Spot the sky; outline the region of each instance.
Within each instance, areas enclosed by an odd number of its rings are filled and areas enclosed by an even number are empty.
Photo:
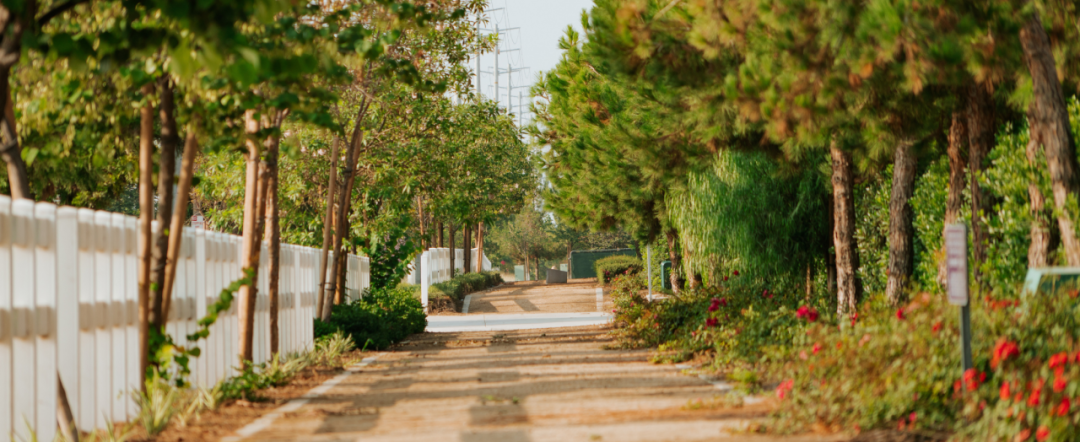
[[[527,98],[529,89],[517,87],[531,85],[540,72],[551,70],[559,61],[561,54],[558,43],[568,25],[572,25],[576,30],[581,31],[581,12],[592,7],[592,0],[490,0],[489,9],[504,8],[489,13],[489,22],[485,27],[492,30],[497,23],[500,29],[515,28],[521,29],[501,33],[500,46],[504,51],[499,57],[500,67],[505,70],[509,67],[516,69],[526,67],[530,69],[514,73],[510,81],[515,88],[512,95],[513,113],[518,115],[519,93]],[[492,98],[494,81],[491,74],[481,74],[481,86],[486,97]],[[500,78],[499,102],[503,107],[507,105],[506,85],[508,78],[504,73]],[[481,70],[491,72],[494,64],[494,55],[489,53],[481,56]],[[469,65],[475,68],[475,59]],[[528,114],[523,117],[527,125]],[[519,51],[505,51],[519,48]]]

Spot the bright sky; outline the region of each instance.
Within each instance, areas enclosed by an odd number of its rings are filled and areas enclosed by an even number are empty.
[[[514,88],[512,96],[513,114],[518,114],[519,94],[527,99],[529,89],[517,87],[531,85],[539,72],[551,70],[562,56],[557,42],[564,34],[567,26],[571,25],[580,32],[581,12],[592,7],[592,0],[491,0],[489,6],[489,21],[485,28],[493,29],[497,23],[499,29],[516,28],[520,29],[500,33],[502,53],[499,57],[500,68],[504,70],[510,68],[516,69],[526,67],[530,69],[517,72],[509,80]],[[494,77],[489,74],[481,74],[482,93],[489,98],[493,97]],[[507,106],[507,74],[502,74],[499,80],[499,101],[502,106]],[[481,70],[491,72],[494,65],[494,55],[489,53],[481,56]],[[470,64],[475,70],[475,59]],[[527,124],[529,115],[524,117]]]

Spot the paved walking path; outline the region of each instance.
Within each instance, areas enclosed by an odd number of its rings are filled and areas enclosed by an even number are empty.
[[[590,312],[592,313],[542,313],[520,314],[476,314],[445,316],[429,316],[426,331],[434,333],[477,331],[499,331],[601,325],[609,323],[614,317],[611,313]]]
[[[767,417],[768,402],[732,408],[722,406],[686,407],[693,401],[715,402],[717,388],[702,379],[682,374],[673,366],[647,363],[648,351],[604,350],[603,345],[612,343],[605,327],[591,327],[501,332],[430,333],[415,336],[400,347],[332,380],[334,384],[320,395],[309,394],[302,404],[285,406],[270,419],[256,421],[231,440],[298,441],[417,441],[505,442],[773,440],[743,432],[751,422]],[[795,440],[836,440],[814,436]]]
[[[610,300],[605,296],[602,305],[598,305],[596,291],[600,286],[595,281],[578,283],[546,285],[542,283],[526,282],[508,284],[489,291],[468,296],[468,314],[485,313],[554,313],[611,311]]]
[[[683,374],[680,367],[648,363],[649,350],[605,349],[614,344],[609,327],[610,309],[607,299],[597,302],[595,284],[573,284],[560,286],[510,285],[476,296],[471,302],[476,313],[429,317],[429,333],[415,335],[392,350],[370,357],[308,393],[254,419],[226,440],[305,441],[405,441],[506,442],[774,440],[745,432],[749,425],[768,416],[769,399],[749,401],[742,407],[724,406],[717,396],[730,385]],[[812,436],[793,440],[838,440]],[[591,321],[603,324],[569,327]]]

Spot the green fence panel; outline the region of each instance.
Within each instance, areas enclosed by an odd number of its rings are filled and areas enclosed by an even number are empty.
[[[637,250],[630,248],[618,249],[571,251],[570,255],[570,273],[569,277],[573,279],[588,278],[593,278],[597,277],[595,270],[594,263],[598,260],[610,256],[616,255],[637,256]]]

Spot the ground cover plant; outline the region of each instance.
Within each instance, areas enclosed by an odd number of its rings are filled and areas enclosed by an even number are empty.
[[[594,264],[594,268],[600,284],[609,284],[616,275],[634,275],[640,272],[644,266],[640,258],[623,255],[614,255],[597,260]]]
[[[158,377],[149,379],[144,392],[133,392],[132,398],[139,408],[136,419],[119,427],[109,424],[106,428],[82,435],[81,440],[119,442],[129,440],[151,440],[171,426],[185,426],[207,412],[211,412],[231,402],[238,400],[257,401],[264,400],[260,394],[263,389],[285,385],[302,371],[314,367],[340,367],[355,362],[344,358],[356,347],[348,337],[340,333],[318,337],[312,350],[292,355],[275,355],[271,361],[261,364],[244,363],[234,375],[209,388],[178,387],[174,382]]]
[[[315,337],[341,333],[350,338],[356,347],[364,349],[384,349],[402,340],[410,335],[423,332],[427,324],[426,316],[422,304],[407,287],[375,289],[365,293],[360,299],[333,306],[329,321],[315,320]]]

